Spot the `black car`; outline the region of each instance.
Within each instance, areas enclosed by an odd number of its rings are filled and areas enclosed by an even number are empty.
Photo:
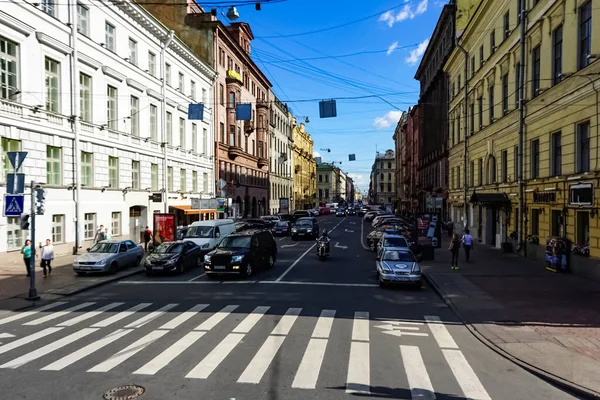
[[[345,209],[339,208],[338,207],[338,211],[337,209],[335,216],[336,214],[336,217],[344,217],[346,216],[346,212]]]
[[[204,265],[205,271],[208,277],[220,274],[232,274],[241,275],[248,277],[252,275],[257,268],[272,268],[275,264],[277,253],[277,245],[272,235],[269,231],[261,230],[249,230],[240,232],[233,233],[223,238],[214,250],[205,255],[204,260]]]
[[[356,210],[353,208],[351,208],[347,210],[347,215],[350,216],[352,215],[356,215]]]
[[[292,228],[291,235],[292,240],[296,240],[299,238],[310,238],[315,239],[319,237],[319,226],[316,218],[312,217],[304,217],[297,220]]]
[[[299,218],[310,217],[311,217],[310,213],[308,211],[304,210],[298,210],[300,211],[295,211],[292,216],[292,222],[294,222],[298,220]]]
[[[235,223],[236,227],[236,232],[239,232],[251,229],[270,229],[270,224],[258,218],[250,218],[244,219],[239,221]]]
[[[275,225],[271,230],[274,236],[280,235],[285,236],[289,236],[291,231],[291,223],[288,221],[278,221]]]
[[[190,241],[177,241],[175,242],[164,242],[157,246],[150,255],[147,256],[144,265],[145,271],[148,276],[156,273],[171,272],[180,274],[189,269],[200,266],[202,261],[201,256],[201,250],[199,246]]]

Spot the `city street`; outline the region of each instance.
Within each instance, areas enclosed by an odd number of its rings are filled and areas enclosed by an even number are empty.
[[[272,270],[258,271],[250,278],[208,279],[201,269],[191,270],[180,276],[134,276],[71,297],[39,304],[37,308],[0,316],[0,397],[8,399],[101,399],[104,393],[123,385],[138,385],[146,390],[139,399],[337,399],[359,397],[394,399],[562,399],[575,398],[537,378],[495,353],[472,336],[437,294],[425,284],[421,290],[405,288],[380,288],[375,277],[375,255],[365,249],[363,240],[371,227],[359,217],[322,216],[318,220],[321,228],[331,231],[331,258],[324,261],[317,259],[313,240],[295,242],[288,238],[276,238],[279,248],[276,265]]]

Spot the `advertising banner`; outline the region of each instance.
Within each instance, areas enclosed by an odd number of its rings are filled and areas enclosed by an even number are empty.
[[[287,198],[280,198],[279,201],[279,213],[285,214],[289,214],[289,199]]]
[[[225,212],[225,208],[227,207],[227,198],[217,198],[217,206],[216,208],[217,212]]]
[[[176,240],[175,236],[176,230],[176,223],[174,214],[165,214],[157,213],[153,215],[154,217],[154,227],[153,232],[155,246],[156,245],[164,242]]]
[[[418,244],[425,247],[430,247],[441,248],[441,222],[439,213],[417,213],[415,216],[415,220],[413,236],[413,241]]]

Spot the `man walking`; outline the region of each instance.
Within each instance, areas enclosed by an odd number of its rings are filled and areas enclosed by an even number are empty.
[[[100,225],[98,230],[94,239],[94,244],[97,243],[106,239],[104,227],[103,225]]]
[[[51,264],[54,258],[54,249],[51,243],[51,239],[46,239],[46,245],[42,248],[41,261],[41,266],[43,270],[44,277],[47,277],[47,274],[51,274],[52,269]],[[46,271],[46,267],[48,268],[48,272]]]
[[[473,244],[473,239],[470,233],[469,229],[466,229],[461,241],[465,250],[466,262],[469,262],[470,258],[470,252],[472,248]]]
[[[147,225],[143,233],[145,246],[145,251],[148,251],[148,244],[150,241],[152,236],[152,232],[149,228]]]
[[[452,270],[457,270],[459,269],[458,264],[459,253],[461,242],[459,239],[457,234],[453,234],[452,237],[449,248],[450,251],[452,256],[451,267]]]

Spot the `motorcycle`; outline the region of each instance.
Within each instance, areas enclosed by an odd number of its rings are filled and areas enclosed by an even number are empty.
[[[326,259],[328,257],[327,250],[327,242],[323,240],[319,240],[318,238],[317,243],[317,253],[318,257],[322,260]]]

